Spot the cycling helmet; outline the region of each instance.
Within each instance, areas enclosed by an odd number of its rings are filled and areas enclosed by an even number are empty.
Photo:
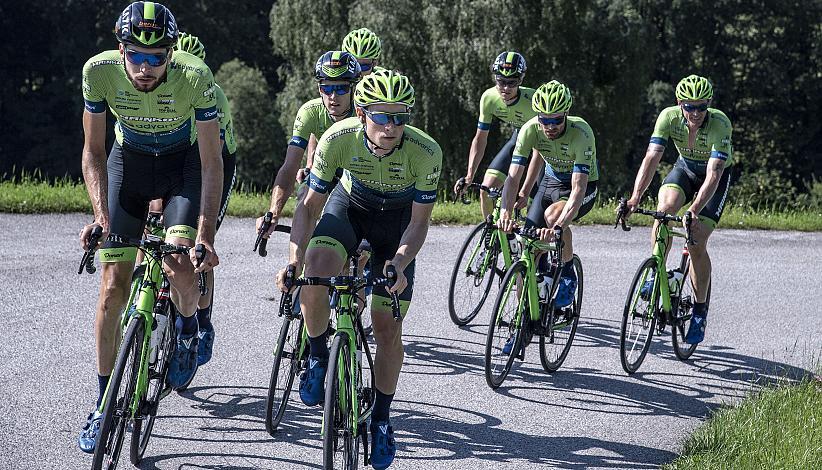
[[[563,113],[568,111],[572,107],[573,99],[569,88],[555,80],[553,80],[540,86],[535,92],[532,98],[532,108],[539,113],[550,114]]]
[[[179,32],[179,38],[173,49],[175,50],[184,51],[192,54],[205,61],[206,54],[204,46],[199,40],[198,37],[184,32]]]
[[[682,79],[678,84],[676,88],[675,95],[678,100],[710,100],[713,95],[713,89],[709,80],[703,77],[693,74]]]
[[[342,45],[343,50],[352,54],[358,59],[378,59],[381,52],[381,42],[378,36],[373,32],[366,28],[362,28],[349,32],[344,39]]]
[[[394,71],[388,70],[380,70],[366,76],[362,80],[356,87],[354,95],[354,100],[357,105],[362,107],[377,104],[402,104],[408,107],[409,109],[413,107],[415,102],[415,95],[414,90],[407,77]]]
[[[150,48],[161,48],[174,46],[178,39],[178,30],[173,14],[164,6],[158,3],[138,1],[131,4],[121,13],[115,25],[115,35],[120,43]]]
[[[504,52],[498,55],[490,68],[493,74],[509,78],[521,78],[525,73],[527,69],[526,61],[522,55],[516,52]]]
[[[356,59],[352,54],[342,51],[328,51],[321,56],[316,62],[314,75],[316,80],[345,80],[353,82],[359,80],[361,72],[360,66]]]

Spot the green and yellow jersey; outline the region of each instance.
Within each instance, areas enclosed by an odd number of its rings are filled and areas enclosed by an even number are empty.
[[[573,173],[582,173],[587,174],[590,182],[598,181],[599,177],[594,134],[589,124],[582,118],[575,116],[567,116],[565,132],[556,139],[549,139],[544,132],[537,117],[531,119],[520,129],[513,155],[512,164],[527,166],[532,150],[537,150],[540,155],[546,163],[545,174],[551,176],[560,181],[570,182]]]
[[[291,138],[288,145],[291,145],[306,149],[311,135],[313,134],[317,139],[330,127],[335,123],[320,97],[309,101],[303,104],[298,111],[295,119]],[[349,116],[353,116],[353,104],[349,112]]]
[[[106,104],[116,118],[115,133],[116,141],[124,147],[157,155],[173,153],[193,144],[197,136],[194,121],[207,121],[217,118],[217,103],[214,80],[211,71],[202,60],[186,52],[175,51],[168,66],[166,78],[157,88],[150,92],[137,91],[127,76],[119,50],[111,50],[100,53],[88,60],[83,68],[82,85],[86,111],[93,113],[105,112]]]
[[[730,167],[733,163],[732,152],[732,126],[730,120],[723,112],[713,108],[708,108],[705,120],[698,130],[693,148],[689,148],[689,132],[686,120],[679,106],[671,106],[663,110],[657,119],[650,143],[666,146],[668,139],[672,140],[679,154],[679,158],[689,170],[700,176],[705,176],[708,160],[714,158],[726,161],[725,165]]]
[[[235,154],[237,146],[230,106],[226,97],[220,86],[215,84],[216,104],[217,115],[219,120],[220,130],[220,137],[224,147],[224,152],[231,154]]]
[[[365,130],[363,125],[357,117],[345,119],[332,125],[320,138],[309,180],[309,187],[320,193],[327,193],[338,168],[344,170],[340,183],[352,197],[364,200],[383,200],[392,206],[416,203],[435,203],[437,196],[437,189],[442,163],[442,151],[436,141],[424,132],[406,124],[400,145],[389,154],[381,157],[375,155],[366,147]]]
[[[516,128],[521,128],[525,122],[536,116],[537,112],[532,109],[531,101],[535,90],[531,88],[520,86],[517,99],[513,103],[509,105],[504,102],[495,87],[491,87],[482,94],[480,101],[480,110],[478,124],[478,128],[482,130],[489,130],[494,117]]]

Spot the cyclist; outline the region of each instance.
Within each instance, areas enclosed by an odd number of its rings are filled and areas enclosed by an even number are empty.
[[[497,56],[490,68],[496,85],[488,89],[482,94],[480,101],[480,110],[477,130],[470,147],[467,172],[464,178],[464,183],[472,183],[478,167],[484,156],[489,132],[492,122],[495,117],[501,121],[512,126],[513,131],[509,139],[493,159],[485,173],[482,184],[488,187],[499,188],[504,184],[520,128],[537,113],[532,110],[531,103],[534,89],[521,86],[527,68],[525,58],[517,52],[503,52]],[[486,219],[493,209],[492,202],[486,193],[480,192],[482,217]],[[461,181],[453,188],[455,193],[459,192]]]
[[[299,272],[304,263],[306,276],[331,276],[339,273],[348,255],[364,237],[372,244],[374,266],[395,266],[397,273],[396,283],[389,289],[400,296],[402,314],[406,313],[412,296],[415,257],[425,240],[434,203],[442,162],[442,152],[438,144],[421,130],[408,125],[415,98],[414,91],[407,77],[393,71],[382,70],[366,76],[357,86],[355,96],[357,117],[334,124],[320,139],[306,197],[298,204],[292,227],[289,264]],[[391,314],[390,296],[385,287],[373,290],[372,320],[377,349],[375,358],[376,396],[370,426],[373,443],[372,465],[377,469],[384,469],[392,463],[396,450],[388,413],[403,361],[402,322],[395,322]],[[325,335],[329,317],[328,289],[304,286],[300,296],[310,342],[309,367],[300,380],[300,396],[308,406],[320,404],[324,396],[323,383],[328,362],[328,351]],[[329,193],[329,187],[338,168],[345,169],[341,182]],[[278,272],[278,284],[282,290],[286,269]]]
[[[197,361],[197,322],[195,313],[199,296],[195,272],[207,271],[219,263],[213,244],[223,174],[213,77],[208,67],[194,55],[171,51],[179,37],[173,14],[161,4],[150,2],[134,2],[122,12],[115,24],[115,35],[119,42],[119,49],[103,52],[89,59],[84,66],[82,86],[85,105],[83,117],[84,141],[82,160],[84,178],[94,212],[94,221],[81,230],[80,239],[84,249],[88,248],[88,236],[97,225],[103,229],[103,242],[99,254],[102,265],[102,279],[96,311],[95,328],[99,393],[96,407],[89,417],[77,444],[85,452],[93,452],[100,423],[99,409],[114,362],[119,336],[119,316],[127,299],[130,279],[137,250],[106,238],[109,233],[135,238],[141,237],[150,199],[162,198],[166,203],[164,218],[168,242],[188,246],[203,244],[207,252],[200,266],[194,269],[195,255],[167,257],[165,262],[175,304],[183,318],[168,377],[171,387],[183,386],[195,373]],[[115,143],[106,159],[106,106],[116,118]]]
[[[297,113],[284,162],[276,176],[269,211],[274,215],[270,229],[262,235],[267,239],[273,232],[286,201],[293,191],[296,179],[302,180],[311,168],[314,150],[318,139],[332,124],[354,115],[353,88],[360,78],[360,66],[352,54],[342,51],[327,51],[317,60],[314,73],[320,96],[303,104]],[[301,168],[301,161],[308,147],[307,168]],[[256,230],[263,224],[263,216],[256,220]]]
[[[351,53],[356,59],[360,65],[363,77],[371,73],[378,67],[379,59],[381,52],[381,42],[378,36],[373,32],[366,28],[359,28],[348,33],[343,40],[342,45],[342,50]]]
[[[526,226],[563,228],[563,244],[561,258],[564,263],[555,304],[559,308],[572,304],[577,280],[571,261],[573,256],[572,235],[569,224],[588,213],[593,206],[597,193],[597,182],[599,177],[594,134],[589,124],[582,117],[567,115],[573,103],[571,91],[566,85],[554,80],[540,86],[533,95],[532,106],[537,115],[526,123],[519,134],[504,189],[500,226],[508,232],[513,228],[514,222],[511,217],[516,195],[520,201],[527,200],[528,195],[521,190],[517,195],[517,189],[530,157],[534,156],[528,167],[524,188],[529,187],[538,178],[544,164],[545,170],[535,197],[528,211]],[[552,236],[553,230],[542,229],[539,236],[544,239]],[[541,269],[546,270],[547,257],[543,256]]]
[[[673,141],[678,154],[676,164],[664,180],[658,194],[657,210],[674,215],[690,200],[690,205],[686,211],[693,215],[692,233],[696,244],[689,247],[692,264],[690,270],[696,296],[691,323],[685,337],[686,342],[693,344],[701,342],[704,338],[708,306],[706,301],[711,279],[711,261],[707,251],[707,241],[722,216],[731,182],[730,172],[724,170],[732,165],[732,124],[722,111],[710,107],[713,95],[713,87],[708,79],[697,75],[690,75],[679,82],[675,91],[677,105],[666,108],[659,115],[645,155],[635,180],[632,196],[626,204],[631,212],[638,206],[654,175],[669,139]],[[653,280],[648,280],[643,287],[645,297],[653,285]]]

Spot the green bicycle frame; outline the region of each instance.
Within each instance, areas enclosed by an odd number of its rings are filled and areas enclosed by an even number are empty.
[[[493,228],[493,237],[495,237],[500,247],[504,262],[504,269],[507,270],[513,263],[511,252],[506,233],[498,228]],[[484,273],[490,268],[493,261],[490,255],[490,251],[486,250],[480,267],[478,272]],[[466,265],[468,270],[473,264],[478,255],[483,244],[482,242],[475,245]],[[498,198],[493,212],[493,221],[494,225],[498,224],[501,207],[500,197]]]
[[[557,250],[557,246],[555,242],[543,242],[538,240],[522,238],[520,235],[516,235],[522,244],[523,248],[522,253],[518,261],[522,262],[526,265],[525,285],[518,288],[518,303],[516,317],[516,327],[521,329],[523,318],[522,313],[527,306],[529,316],[532,321],[539,321],[541,313],[539,305],[539,296],[537,288],[536,271],[536,265],[534,251],[539,250],[548,252]],[[508,290],[504,295],[508,295]]]
[[[650,305],[656,305],[658,295],[662,304],[662,310],[666,313],[670,313],[672,309],[671,294],[668,282],[665,258],[670,243],[673,237],[687,238],[684,233],[671,229],[664,223],[659,223],[658,227],[652,256],[656,262],[657,268],[657,274],[654,280],[654,284],[650,301]],[[636,308],[637,298],[635,297],[631,306],[632,310]],[[648,273],[646,272],[641,282],[646,282]],[[661,278],[665,282],[660,282]]]

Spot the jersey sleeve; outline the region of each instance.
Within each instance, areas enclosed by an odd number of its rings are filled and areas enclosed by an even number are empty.
[[[479,110],[478,129],[483,130],[489,130],[493,120],[493,112],[494,108],[493,103],[493,95],[489,92],[493,92],[492,88],[484,92],[480,100]]]
[[[578,130],[579,134],[579,138],[575,139],[574,158],[575,156],[572,173],[577,173],[590,174],[591,169],[596,163],[596,152],[595,139],[591,127],[587,126],[580,126]]]
[[[714,133],[711,145],[712,143],[710,158],[716,158],[725,161],[729,160],[732,156],[732,126],[729,119],[723,115],[718,115],[711,118],[718,121],[715,126],[717,129]]]
[[[236,149],[236,138],[234,132],[233,123],[230,106],[224,93],[220,87],[216,86],[215,90],[217,101],[217,109],[220,128],[220,138],[229,154],[235,153]]]
[[[100,69],[93,68],[90,60],[84,65],[82,73],[82,89],[85,109],[91,113],[100,113],[106,111],[105,87],[103,81],[100,76]]]
[[[211,71],[204,63],[198,72],[189,72],[193,78],[193,94],[192,103],[195,113],[195,119],[198,121],[208,121],[217,118],[217,98],[215,90],[215,82]]]
[[[670,136],[670,122],[668,109],[666,109],[661,112],[656,121],[653,133],[650,140],[650,144],[656,144],[665,147]]]
[[[293,127],[292,136],[289,142],[288,146],[296,146],[305,150],[309,142],[310,137],[313,132],[313,126],[310,125],[312,121],[311,110],[312,108],[309,103],[306,103],[301,106],[296,115]]]
[[[321,137],[314,154],[314,159],[308,184],[310,188],[319,193],[327,193],[334,178],[337,169],[340,165],[338,155],[340,151],[336,148],[340,145],[335,145],[335,141],[329,138]]]
[[[516,143],[514,149],[511,163],[524,166],[528,166],[527,165],[535,145],[535,138],[536,136],[534,131],[535,127],[526,123],[518,134]]]
[[[435,143],[432,154],[418,160],[420,164],[416,171],[414,198],[414,202],[424,204],[434,203],[437,198],[437,192],[443,157],[442,151],[438,144]]]

